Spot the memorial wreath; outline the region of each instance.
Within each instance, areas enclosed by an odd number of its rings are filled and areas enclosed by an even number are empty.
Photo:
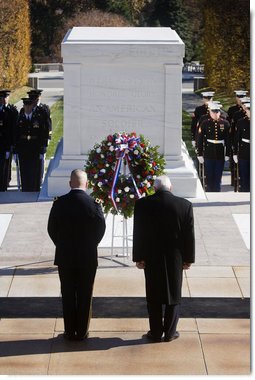
[[[164,157],[158,151],[158,146],[152,147],[149,141],[142,135],[137,136],[135,132],[129,133],[123,132],[119,132],[109,136],[100,143],[96,143],[90,152],[85,167],[88,177],[88,186],[92,191],[91,195],[97,200],[101,202],[105,213],[120,214],[127,218],[132,216],[136,199],[154,193],[153,185],[155,178],[163,173],[165,162]]]

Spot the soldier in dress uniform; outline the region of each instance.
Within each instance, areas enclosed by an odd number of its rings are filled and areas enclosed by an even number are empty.
[[[14,132],[17,120],[18,112],[15,106],[8,103],[9,97],[11,90],[1,90],[0,93],[0,191],[6,191],[11,178],[11,170],[12,154],[14,142]]]
[[[201,116],[209,114],[208,105],[209,102],[212,101],[214,94],[214,92],[202,92],[203,101],[203,105],[197,106],[192,116],[191,129],[191,133],[192,145],[195,149],[196,145],[196,139],[197,123],[198,123]]]
[[[233,150],[232,146],[233,146],[234,135],[234,131],[235,127],[234,126],[234,122],[233,118],[235,113],[241,111],[242,111],[242,105],[241,101],[246,95],[248,91],[240,90],[235,90],[236,102],[236,104],[230,107],[229,106],[227,120],[229,121],[231,128],[231,149],[230,160],[231,180],[231,185],[234,186],[235,184],[235,165],[233,159]]]
[[[46,104],[41,103],[41,97],[43,90],[41,89],[33,89],[27,92],[29,98],[33,99],[33,107],[40,107],[44,109],[46,113],[50,116],[50,109],[48,105]]]
[[[204,164],[206,181],[206,191],[211,192],[217,192],[221,191],[221,180],[224,167],[224,162],[229,160],[230,148],[230,126],[228,121],[220,117],[220,105],[211,102],[210,107],[210,119],[205,120],[200,126],[198,130],[198,160],[200,164]]]
[[[47,148],[49,137],[49,130],[45,124],[44,114],[37,109],[33,110],[33,100],[29,98],[23,98],[23,110],[20,111],[16,129],[16,137],[15,152],[17,153],[19,164],[21,180],[21,187],[22,191],[40,191],[40,187],[42,175],[41,171],[43,166],[42,161],[44,161],[44,155]]]
[[[235,163],[239,166],[240,184],[239,191],[244,192],[250,192],[250,104],[246,102],[245,106],[246,116],[245,116],[237,121],[235,135],[233,150],[233,158]]]
[[[240,109],[233,114],[231,125],[232,135],[232,140],[234,140],[234,135],[236,128],[237,121],[242,118],[246,116],[245,105],[246,103],[250,103],[250,97],[244,97],[240,99],[240,105],[241,105]]]
[[[41,103],[41,95],[43,91],[42,89],[33,89],[28,92],[27,93],[29,97],[29,98],[33,100],[33,111],[37,110],[41,113],[42,113],[44,121],[45,127],[48,131],[49,135],[49,140],[51,139],[52,133],[52,122],[50,114],[50,109],[48,105],[43,103]],[[44,170],[44,160],[41,161],[41,162],[43,166],[42,167],[41,174],[42,172],[41,182],[42,182]]]
[[[234,93],[235,91],[236,100],[236,104],[230,107],[229,108],[227,114],[228,112],[228,116],[227,120],[229,121],[230,125],[232,124],[232,120],[235,113],[236,112],[241,110],[242,108],[241,103],[241,99],[245,97],[248,91],[240,90],[235,90]]]

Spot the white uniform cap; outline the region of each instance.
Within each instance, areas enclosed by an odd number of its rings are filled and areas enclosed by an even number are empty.
[[[203,97],[207,97],[205,98],[209,97],[213,97],[215,93],[215,92],[210,91],[208,92],[203,92],[201,93]]]
[[[241,99],[241,103],[250,103],[250,97],[244,97],[242,98]]]
[[[237,90],[235,91],[234,91],[237,97],[241,97],[246,96],[246,93],[247,95],[248,91],[241,90]]]
[[[211,102],[208,104],[208,108],[212,111],[220,111],[220,110],[222,106],[221,104],[215,102]]]

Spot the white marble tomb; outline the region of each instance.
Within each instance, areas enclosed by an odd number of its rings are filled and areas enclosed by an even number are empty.
[[[60,148],[48,180],[48,196],[62,195],[69,190],[68,181],[72,169],[84,167],[88,151],[110,133],[125,131],[144,135],[150,140],[152,145],[160,145],[160,152],[164,154],[167,164],[167,171],[172,181],[175,194],[186,197],[197,197],[201,195],[201,185],[192,162],[182,141],[182,70],[184,51],[184,44],[175,31],[170,28],[96,27],[74,27],[66,35],[62,43],[62,52],[64,68],[64,123],[63,148]]]

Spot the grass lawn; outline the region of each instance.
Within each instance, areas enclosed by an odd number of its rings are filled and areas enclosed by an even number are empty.
[[[182,114],[182,138],[185,143],[191,157],[191,158],[195,158],[196,156],[194,149],[192,146],[191,141],[191,117],[189,113],[185,111],[183,111]]]
[[[55,102],[51,108],[52,129],[52,137],[49,143],[49,144],[46,155],[46,159],[50,159],[54,156],[57,145],[63,135],[63,99],[59,99],[56,103]]]

